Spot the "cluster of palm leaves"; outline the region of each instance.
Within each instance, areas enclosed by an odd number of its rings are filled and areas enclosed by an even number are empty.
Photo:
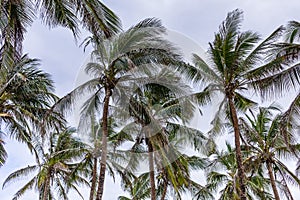
[[[241,31],[242,12],[238,9],[230,12],[219,28],[212,43],[209,43],[208,60],[193,54],[193,64],[186,63],[172,43],[166,40],[164,36],[166,30],[158,19],[152,18],[144,20],[125,31],[121,30],[120,19],[99,0],[82,1],[2,0],[0,4],[0,46],[0,166],[4,165],[7,155],[5,148],[5,137],[11,137],[26,144],[36,159],[36,164],[27,166],[12,173],[4,182],[3,187],[24,177],[29,177],[29,181],[15,193],[13,199],[20,199],[27,190],[36,189],[41,200],[60,199],[69,199],[69,191],[74,191],[83,199],[82,188],[89,188],[89,200],[100,200],[104,198],[106,176],[110,175],[114,181],[117,175],[124,193],[119,195],[119,200],[166,199],[214,199],[233,200],[294,198],[291,185],[300,186],[298,175],[300,167],[298,162],[295,173],[285,162],[297,163],[299,157],[300,145],[297,138],[300,99],[298,95],[284,111],[274,104],[268,107],[259,107],[258,99],[273,101],[293,88],[299,88],[299,66],[298,62],[299,46],[296,41],[300,36],[300,23],[291,21],[286,27],[281,26],[265,39],[251,31]],[[86,72],[91,78],[62,98],[56,96],[50,75],[39,69],[39,61],[22,54],[22,43],[26,29],[32,22],[38,15],[50,27],[59,25],[69,28],[77,40],[79,35],[79,23],[93,34],[85,40],[85,45],[92,45],[91,61],[86,65]],[[218,109],[210,125],[210,130],[206,133],[192,127],[190,123],[199,107],[216,101],[219,100]],[[67,127],[66,115],[76,106],[80,107],[80,119],[76,129]],[[223,146],[214,142],[220,134],[228,133],[227,141]],[[207,122],[198,122],[204,126]]]

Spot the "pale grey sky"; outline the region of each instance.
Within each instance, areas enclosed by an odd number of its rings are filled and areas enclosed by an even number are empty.
[[[300,21],[300,1],[296,0],[284,1],[280,0],[181,0],[106,0],[103,2],[110,7],[121,19],[125,29],[145,18],[150,17],[155,17],[161,19],[163,23],[168,29],[176,31],[190,38],[200,45],[203,49],[207,49],[207,43],[212,41],[214,33],[218,30],[218,26],[225,18],[227,13],[237,8],[244,10],[244,20],[242,29],[246,30],[250,29],[259,32],[262,36],[266,36],[279,26],[285,24],[290,20],[296,20]],[[72,90],[78,72],[87,57],[88,53],[84,54],[82,49],[78,48],[78,44],[74,42],[71,32],[62,28],[48,29],[37,20],[28,31],[24,45],[24,52],[29,54],[32,57],[41,59],[43,69],[52,74],[56,84],[57,93],[61,96]],[[33,162],[24,146],[8,140],[6,145],[9,155],[6,165],[0,169],[0,185],[8,174],[15,170],[28,165]],[[118,186],[108,182],[105,189],[105,200],[117,199],[119,191]],[[4,200],[11,199],[15,191],[19,188],[20,184],[13,184],[9,187],[0,191],[0,198]],[[29,193],[20,199],[29,200],[37,199],[33,193]],[[82,39],[87,35],[83,34]]]

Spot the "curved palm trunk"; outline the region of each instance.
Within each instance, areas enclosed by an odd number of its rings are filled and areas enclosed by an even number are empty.
[[[51,173],[52,172],[48,172],[45,182],[45,185],[43,193],[42,200],[48,200],[49,198],[50,185]]]
[[[107,149],[107,145],[108,127],[108,118],[109,110],[108,112],[109,106],[109,102],[111,94],[111,90],[108,88],[106,88],[105,92],[106,94],[104,100],[103,110],[102,123],[102,128],[103,130],[101,144],[102,145],[101,149],[101,153],[100,170],[98,182],[98,187],[97,191],[96,200],[102,200],[103,193],[104,189],[105,173],[106,169]]]
[[[230,115],[232,120],[234,130],[235,144],[236,157],[238,170],[238,174],[239,180],[240,190],[239,195],[241,200],[246,200],[246,190],[245,179],[245,175],[242,157],[240,139],[240,133],[238,121],[237,114],[234,103],[233,102],[233,97],[231,96],[227,96],[229,104],[230,111]]]
[[[151,200],[156,200],[156,189],[155,182],[154,165],[153,148],[153,147],[150,141],[148,143],[148,148],[149,162],[150,178],[151,194]]]
[[[94,195],[96,190],[97,174],[97,164],[98,160],[99,159],[95,158],[93,160],[94,163],[93,164],[92,178],[92,182],[90,190],[90,195],[89,200],[93,200],[94,199]]]
[[[273,173],[272,167],[270,161],[268,160],[267,159],[266,163],[268,171],[268,173],[270,178],[271,184],[273,191],[275,199],[276,200],[280,200],[279,194],[276,186],[275,179]]]

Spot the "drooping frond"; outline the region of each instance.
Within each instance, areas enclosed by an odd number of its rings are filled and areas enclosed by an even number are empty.
[[[198,69],[196,68],[190,72],[193,81],[196,82],[200,81],[201,80],[210,82],[214,81],[215,82],[219,82],[221,83],[222,81],[216,72],[210,68],[210,67],[201,57],[196,54],[193,54],[193,62],[198,68]]]
[[[298,62],[296,64],[280,72],[273,75],[267,76],[269,77],[264,78],[251,82],[250,86],[257,90],[260,95],[264,98],[267,99],[275,97],[281,96],[284,91],[288,91],[294,88],[299,85],[300,81],[300,77],[299,70],[300,66]]]
[[[249,109],[257,105],[257,103],[246,97],[237,92],[235,94],[234,101],[236,108],[239,111],[244,112]]]
[[[24,39],[24,36],[26,32],[26,28],[31,25],[35,17],[34,6],[32,1],[1,1],[0,12],[0,40],[1,48],[3,45],[5,50],[10,44],[16,51],[13,55],[18,56],[22,51],[22,43]]]
[[[257,69],[252,69],[257,65],[261,65],[261,64],[263,60],[268,61],[268,59],[272,56],[276,55],[275,52],[272,52],[273,45],[277,42],[279,38],[282,34],[284,30],[284,26],[280,26],[282,27],[277,28],[273,33],[255,47],[244,60],[241,65],[242,65],[244,69],[246,69],[244,72],[248,79],[251,79],[252,77],[251,75],[255,73],[256,71],[259,76],[259,71],[261,74],[261,70],[262,68],[265,70],[270,70],[270,68],[274,71],[273,66],[275,65],[268,65],[271,66],[267,68],[265,67],[260,67]],[[256,44],[260,39],[257,35],[256,38]]]
[[[299,40],[300,32],[299,34],[300,28],[300,23],[296,21],[289,21],[286,28],[286,33],[284,34],[286,34],[285,38],[286,36],[286,41],[292,43]]]
[[[29,190],[33,189],[34,185],[36,181],[36,178],[35,177],[33,178],[28,182],[19,190],[15,193],[14,198],[11,200],[16,200],[18,199],[23,195]]]
[[[99,0],[72,0],[73,4],[75,7],[75,9],[78,14],[82,24],[84,28],[88,29],[91,33],[101,39],[103,34],[105,36],[105,38],[109,38],[121,31],[121,22],[119,18],[105,5]]]
[[[32,165],[34,166],[29,166],[16,171],[8,176],[4,182],[3,183],[3,188],[12,183],[24,177],[25,177],[34,172],[40,167],[36,165]]]
[[[66,27],[72,31],[73,35],[77,38],[79,33],[78,22],[78,20],[75,12],[74,11],[75,9],[74,2],[70,1],[62,0],[64,1],[48,0],[44,0],[40,1],[36,1],[36,8],[39,10],[41,17],[45,24],[52,28],[52,27],[61,26]]]

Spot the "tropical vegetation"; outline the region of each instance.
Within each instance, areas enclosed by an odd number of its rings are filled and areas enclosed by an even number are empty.
[[[99,0],[65,1],[27,0],[0,0],[0,168],[4,165],[9,155],[5,147],[7,137],[25,143],[36,162],[10,173],[3,184],[3,189],[20,180],[27,180],[11,199],[21,199],[27,191],[34,189],[39,200],[70,199],[75,192],[78,198],[96,200],[107,198],[105,184],[108,179],[117,180],[124,193],[118,195],[119,200],[211,199],[234,200],[259,199],[264,200],[296,199],[292,191],[300,187],[300,144],[297,137],[300,113],[300,94],[283,110],[275,103],[263,107],[259,100],[269,103],[277,100],[292,88],[299,89],[299,52],[300,22],[292,21],[276,29],[264,39],[255,31],[241,31],[243,12],[237,9],[228,13],[209,45],[206,58],[193,54],[193,63],[186,62],[178,48],[164,37],[166,29],[158,18],[147,18],[126,30],[122,30],[121,21],[114,12]],[[61,98],[57,96],[51,76],[40,68],[40,61],[23,54],[22,47],[26,31],[38,16],[49,27],[61,26],[69,29],[78,41],[80,30],[87,29],[91,35],[84,40],[83,45],[92,48],[89,61],[84,68],[89,79]],[[211,128],[206,132],[192,126],[197,112],[205,116],[202,106],[213,106],[218,108],[211,122],[202,121],[197,124],[205,124]],[[75,128],[69,128],[68,114],[76,108],[80,108],[79,121]],[[226,135],[225,141],[220,135]]]

